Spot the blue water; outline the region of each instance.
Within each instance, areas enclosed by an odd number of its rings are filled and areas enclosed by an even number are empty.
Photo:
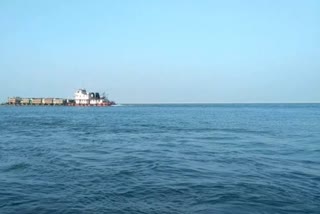
[[[249,104],[247,105],[136,105],[117,107],[0,107],[0,213],[134,213],[184,213],[320,213],[320,104]]]

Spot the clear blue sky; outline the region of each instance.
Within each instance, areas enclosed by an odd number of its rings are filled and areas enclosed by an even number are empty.
[[[75,89],[82,87],[89,89],[108,92],[110,98],[121,103],[203,102],[320,102],[320,0],[192,0],[163,0],[159,1],[141,0],[103,0],[99,1],[89,0],[52,0],[47,1],[0,0],[0,100],[4,101],[8,96],[29,96],[72,97]]]

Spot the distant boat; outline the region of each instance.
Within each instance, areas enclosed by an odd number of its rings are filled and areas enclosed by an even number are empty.
[[[108,106],[115,105],[115,102],[111,101],[109,101],[105,95],[101,96],[100,97],[100,93],[96,92],[87,92],[86,89],[79,89],[75,92],[74,97],[74,101],[75,105],[86,106]]]
[[[47,105],[74,106],[111,106],[116,104],[115,102],[108,100],[104,93],[103,93],[102,97],[98,92],[88,92],[84,89],[80,89],[76,91],[74,95],[74,99],[52,98],[28,98],[14,97],[10,97],[8,98],[8,102],[5,104],[12,105],[32,105],[43,106]]]

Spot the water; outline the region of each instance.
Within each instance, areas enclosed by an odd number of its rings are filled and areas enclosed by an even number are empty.
[[[0,107],[0,213],[146,213],[316,213],[320,213],[320,104],[265,104],[251,105],[137,105],[105,108],[95,107]]]

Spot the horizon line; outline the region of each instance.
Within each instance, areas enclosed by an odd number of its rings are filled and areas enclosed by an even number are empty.
[[[118,103],[116,102],[117,105],[188,105],[207,104],[214,104],[218,105],[229,104],[320,104],[320,101],[303,101],[299,102],[120,102]],[[7,104],[7,102],[0,102],[0,105]]]
[[[311,102],[131,102],[133,103],[129,102],[118,103],[118,104],[129,105],[155,105],[160,104],[158,105],[165,104],[320,104],[320,101],[313,101]]]

